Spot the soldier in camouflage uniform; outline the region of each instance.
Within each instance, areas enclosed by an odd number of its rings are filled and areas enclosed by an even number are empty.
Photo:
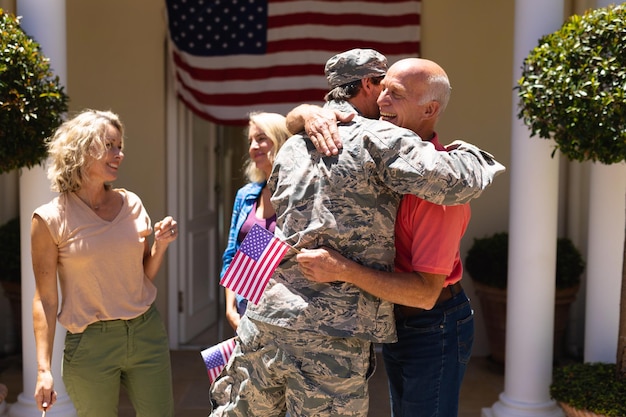
[[[377,94],[375,80],[386,73],[386,58],[375,51],[358,49],[334,56],[326,64],[326,74],[332,88],[325,107],[356,114],[353,120],[339,127],[343,148],[339,155],[323,157],[302,134],[288,140],[276,157],[273,173],[268,183],[277,213],[276,236],[298,249],[326,246],[363,265],[384,271],[392,271],[394,262],[394,223],[399,202],[403,194],[413,194],[436,204],[460,204],[478,196],[504,168],[489,156],[471,145],[460,143],[458,149],[447,153],[439,152],[410,131],[388,123],[361,117],[358,105],[364,94]],[[395,342],[393,304],[370,295],[351,284],[340,282],[314,283],[302,275],[295,258],[296,250],[291,250],[274,274],[259,305],[250,305],[238,328],[239,341],[228,364],[211,388],[212,416],[283,416],[288,409],[291,416],[368,416],[368,397],[367,379],[373,371],[373,342]]]

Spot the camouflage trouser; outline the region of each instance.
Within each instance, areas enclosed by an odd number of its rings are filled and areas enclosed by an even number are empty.
[[[374,370],[374,360],[373,348],[370,342],[354,338],[338,338],[287,329],[253,321],[244,316],[238,329],[239,340],[227,366],[211,387],[210,397],[214,408],[210,416],[258,416],[263,417],[284,416],[288,410],[290,417],[311,416],[321,417],[328,416],[367,416],[369,403],[367,380]]]

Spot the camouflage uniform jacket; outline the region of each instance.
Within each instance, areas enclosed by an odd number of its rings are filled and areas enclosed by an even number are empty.
[[[296,248],[331,247],[352,260],[378,270],[392,271],[394,262],[394,225],[399,202],[402,194],[414,194],[433,203],[461,204],[477,196],[504,168],[487,155],[471,145],[463,145],[472,152],[438,152],[432,144],[420,140],[414,133],[386,122],[367,119],[357,115],[352,122],[339,126],[343,148],[338,156],[325,157],[318,153],[309,140],[300,135],[289,139],[277,154],[268,184],[277,213],[276,236]],[[353,336],[375,342],[394,342],[396,337],[392,303],[379,299],[351,284],[343,282],[319,283],[310,281],[301,274],[295,259],[295,250],[290,250],[273,276],[259,305],[248,305],[247,315],[252,319],[300,331],[309,331],[340,337]],[[326,106],[348,112],[356,112],[348,103],[329,102]]]

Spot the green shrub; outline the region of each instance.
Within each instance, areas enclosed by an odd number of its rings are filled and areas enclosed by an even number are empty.
[[[518,115],[531,129],[533,135],[554,140],[557,148],[569,159],[578,161],[589,160],[610,164],[626,160],[626,4],[592,10],[582,15],[574,15],[557,31],[541,38],[538,44],[523,61],[522,76],[517,85],[520,110]]]
[[[500,232],[488,237],[480,238],[475,238],[473,244],[468,251],[464,265],[473,280],[495,288],[506,289],[508,280],[508,233]],[[569,238],[558,238],[557,243],[556,280],[556,288],[567,288],[579,284],[581,275],[585,267],[585,263],[580,253]]]
[[[59,78],[52,74],[48,59],[42,55],[39,44],[32,39],[21,29],[18,18],[0,9],[0,173],[23,167],[31,167],[42,162],[46,156],[45,139],[50,136],[62,121],[62,116],[67,110],[67,97],[59,83]]]
[[[555,368],[553,374],[553,381],[550,387],[550,394],[552,398],[579,410],[586,410],[601,415],[613,417],[626,417],[626,380],[621,380],[616,377],[616,364],[596,363],[576,363]]]
[[[558,238],[557,243],[556,280],[556,287],[560,289],[570,287],[579,284],[581,275],[585,268],[585,263],[580,253],[571,240],[567,238]]]
[[[471,276],[473,280],[495,288],[506,289],[507,285],[508,265],[508,234],[505,232],[500,232],[489,237],[479,238],[475,238],[473,244],[468,251],[464,265],[466,270]]]

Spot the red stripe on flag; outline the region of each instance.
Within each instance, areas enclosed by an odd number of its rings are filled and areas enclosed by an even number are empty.
[[[272,77],[295,76],[318,76],[324,72],[324,65],[317,66],[308,64],[296,65],[278,65],[262,68],[238,68],[236,67],[223,69],[203,68],[194,67],[183,60],[180,54],[174,51],[173,56],[175,64],[181,69],[188,73],[194,80],[201,81],[252,80],[256,79],[260,80]]]
[[[306,24],[335,25],[348,25],[353,24],[361,26],[379,27],[383,28],[388,27],[418,25],[420,24],[420,15],[416,13],[412,14],[389,16],[357,14],[344,14],[306,13],[296,13],[294,14],[268,17],[268,26],[273,28],[288,27],[293,26],[295,22],[306,22]]]
[[[289,248],[277,239],[273,239],[266,256],[271,259],[271,261],[261,265],[262,268],[259,272],[260,276],[267,278],[265,279],[256,281],[253,288],[250,293],[249,301],[254,304],[258,304],[272,274],[280,261]]]
[[[226,287],[235,286],[239,285],[237,280],[238,276],[248,270],[249,266],[253,263],[253,260],[246,255],[238,251],[237,251],[227,271],[224,275],[222,279],[221,285]]]
[[[328,7],[330,8],[340,2],[347,3],[368,3],[377,4],[381,3],[381,0],[316,0],[316,3],[322,3],[320,4],[327,3],[323,8]],[[385,0],[385,3],[389,4],[394,3],[407,3],[408,0]],[[272,3],[276,4],[285,3],[290,3],[294,0],[271,0]]]
[[[373,41],[369,41],[364,45],[363,41],[353,40],[331,40],[315,38],[302,38],[298,39],[294,39],[275,41],[267,45],[267,54],[286,51],[298,51],[302,49],[302,43],[306,44],[308,50],[315,51],[320,51],[331,50],[340,52],[359,47],[374,49],[386,55],[406,54],[412,56],[417,56],[420,46],[419,42],[400,42],[392,43]],[[329,58],[334,54],[329,54]]]
[[[243,94],[230,93],[226,94],[211,94],[193,89],[192,86],[188,86],[188,91],[197,101],[207,105],[221,105],[244,106],[253,103],[280,103],[289,102],[287,103],[301,102],[307,98],[315,96],[317,101],[322,100],[328,90],[317,89],[291,90],[262,92]],[[186,85],[181,79],[181,84]]]
[[[246,125],[249,121],[247,114],[236,113],[230,118],[226,119],[222,117],[214,116],[212,112],[207,112],[207,108],[203,106],[199,107],[193,102],[186,99],[185,97],[179,96],[179,100],[184,103],[186,107],[199,117],[214,123],[217,124],[222,124],[226,123],[232,125]]]

